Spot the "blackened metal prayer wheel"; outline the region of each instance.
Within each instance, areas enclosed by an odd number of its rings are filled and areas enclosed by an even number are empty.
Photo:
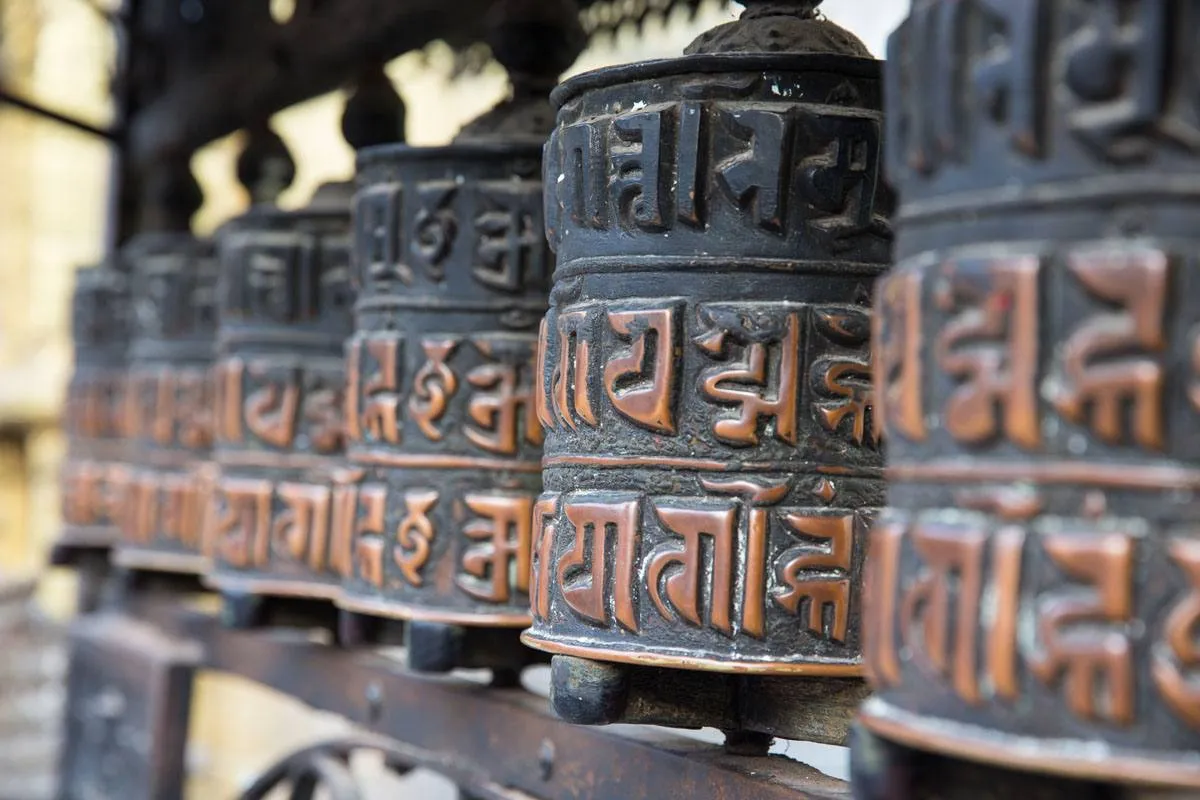
[[[140,234],[123,249],[122,258],[128,265],[133,314],[123,417],[131,451],[122,493],[120,521],[122,537],[113,559],[121,566],[145,571],[202,574],[207,566],[204,539],[208,503],[215,477],[209,460],[212,441],[212,398],[211,375],[216,318],[217,263],[212,243],[182,231]]]
[[[126,352],[129,340],[129,283],[127,274],[112,263],[77,269],[72,311],[75,369],[67,391],[64,425],[70,446],[62,477],[62,528],[56,543],[60,560],[71,558],[66,551],[84,549],[105,550],[116,544],[120,537],[119,521],[120,501],[128,451],[125,446],[123,400],[126,384]]]
[[[350,188],[346,183],[321,186],[309,207],[289,212],[263,203],[229,223],[218,234],[221,269],[216,377],[216,459],[221,475],[213,500],[213,564],[206,581],[228,598],[294,598],[329,600],[336,594],[350,554],[348,535],[354,499],[353,479],[344,465],[344,343],[352,331],[353,294],[350,284]]]
[[[881,499],[881,458],[872,433],[868,340],[871,284],[889,261],[888,197],[879,180],[881,130],[879,66],[853,36],[815,14],[813,2],[751,2],[740,20],[703,35],[681,58],[606,69],[573,78],[555,91],[559,123],[546,148],[547,225],[558,260],[551,309],[542,327],[537,399],[546,434],[543,493],[535,510],[532,646],[574,659],[761,675],[858,676],[861,672],[859,586],[868,524]],[[556,657],[555,707],[566,714],[572,670]],[[568,713],[582,722],[591,712]]]
[[[581,48],[573,4],[505,1],[491,20],[493,50],[513,78],[513,97],[466,128],[453,145],[425,149],[400,145],[365,149],[359,153],[355,212],[358,297],[356,337],[348,344],[350,461],[365,473],[359,491],[353,576],[346,581],[338,604],[350,614],[405,621],[411,668],[438,671],[458,666],[519,666],[535,655],[520,646],[517,633],[529,624],[529,574],[533,511],[541,485],[541,430],[535,414],[533,393],[537,327],[546,309],[553,265],[544,234],[541,170],[542,144],[554,118],[546,95]]]
[[[888,440],[889,509],[872,532],[865,631],[870,679],[878,694],[863,707],[862,721],[875,735],[913,748],[1042,773],[1200,788],[1200,541],[1196,533],[1200,456],[1197,385],[1200,273],[1195,267],[1200,128],[1195,106],[1200,60],[1194,47],[1200,13],[1192,4],[1153,2],[970,3],[921,0],[892,39],[888,64],[889,170],[902,197],[898,265],[877,290],[876,400]]]

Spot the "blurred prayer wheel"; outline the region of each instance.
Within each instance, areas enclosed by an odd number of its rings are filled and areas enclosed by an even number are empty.
[[[212,354],[216,323],[217,264],[211,243],[182,232],[142,234],[127,245],[121,254],[129,269],[133,323],[123,415],[131,450],[121,502],[122,539],[113,560],[122,566],[149,571],[200,574],[206,569],[204,537],[207,508],[214,478],[209,460],[212,441]]]
[[[1178,42],[1194,40],[1200,17],[1189,3],[968,3],[921,0],[891,40],[889,60],[889,170],[902,198],[898,264],[876,291],[876,401],[887,437],[889,507],[872,532],[864,632],[874,696],[862,709],[863,724],[877,736],[908,747],[1015,769],[1101,780],[1200,788],[1200,540],[1196,533],[1200,454],[1197,383],[1200,275],[1194,264],[1200,125],[1194,109],[1200,55]]]
[[[221,476],[212,500],[213,564],[206,581],[228,598],[276,597],[332,600],[348,563],[353,507],[353,480],[344,463],[344,343],[352,331],[353,294],[350,284],[350,187],[344,183],[321,186],[308,208],[289,212],[265,204],[226,224],[218,234],[221,271],[216,376],[216,460]]]
[[[120,538],[119,519],[125,463],[130,455],[126,447],[123,411],[130,312],[128,276],[111,263],[77,269],[72,311],[75,368],[67,392],[64,425],[70,447],[62,474],[62,512],[63,526],[56,543],[56,561],[70,560],[70,551],[111,548]]]
[[[853,36],[815,15],[813,2],[748,3],[742,19],[704,35],[680,58],[606,69],[572,78],[555,91],[559,122],[546,148],[547,225],[558,260],[550,312],[542,326],[536,400],[546,433],[543,493],[534,512],[533,625],[523,640],[555,655],[555,709],[574,721],[618,721],[597,708],[609,700],[590,691],[605,671],[593,662],[771,676],[851,677],[861,675],[860,578],[869,521],[882,499],[881,460],[871,423],[869,345],[871,284],[889,262],[889,197],[880,182],[881,128],[879,66]]]
[[[356,204],[357,334],[348,346],[350,461],[365,473],[359,492],[354,574],[344,585],[339,605],[351,614],[406,620],[411,668],[439,671],[457,666],[519,666],[534,655],[520,646],[516,632],[529,624],[529,573],[533,511],[541,485],[541,430],[535,414],[533,393],[537,326],[546,309],[553,263],[544,235],[541,165],[542,144],[554,118],[546,96],[560,73],[579,52],[573,43],[577,11],[571,4],[503,3],[491,23],[499,57],[514,77],[513,97],[465,129],[453,145],[430,148],[387,146],[359,151]],[[472,646],[485,629],[508,629],[511,635],[488,635],[486,648]],[[555,41],[536,48],[530,35]],[[504,47],[513,38],[527,47]],[[519,61],[536,52],[533,64]]]

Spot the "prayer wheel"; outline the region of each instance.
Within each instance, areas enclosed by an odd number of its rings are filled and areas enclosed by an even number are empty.
[[[1194,100],[1200,61],[1194,46],[1200,15],[1191,4],[1152,2],[969,3],[921,0],[891,39],[888,63],[888,171],[901,197],[896,266],[876,291],[876,403],[887,441],[889,506],[872,531],[864,632],[874,696],[862,709],[862,725],[879,740],[927,752],[1042,774],[1200,789],[1200,540],[1197,536],[1200,274],[1193,266],[1200,131]]]
[[[62,475],[62,528],[56,543],[56,560],[69,561],[73,550],[107,550],[119,541],[120,497],[129,453],[126,447],[123,411],[130,312],[128,275],[112,263],[77,269],[72,309],[75,368],[67,392],[64,425],[70,447]]]
[[[120,517],[122,537],[113,559],[118,565],[138,570],[200,575],[208,565],[204,542],[207,508],[215,477],[209,461],[212,442],[212,354],[216,323],[217,264],[212,244],[179,231],[141,234],[126,246],[121,255],[128,265],[131,288],[132,327],[123,415],[131,456],[125,468]]]
[[[546,98],[557,77],[579,52],[577,10],[569,3],[503,2],[489,21],[495,53],[513,77],[513,97],[466,128],[454,143],[443,147],[382,146],[359,151],[355,206],[357,304],[355,337],[348,346],[349,461],[364,474],[359,486],[353,575],[344,583],[339,603],[349,617],[405,620],[410,667],[438,672],[458,666],[519,666],[535,655],[519,645],[518,632],[529,624],[529,574],[533,512],[541,486],[541,432],[534,406],[537,328],[547,306],[553,262],[544,235],[540,153],[554,116]]]
[[[749,3],[741,19],[701,36],[681,58],[610,68],[572,78],[554,92],[559,122],[546,148],[547,226],[558,260],[550,311],[540,329],[537,410],[546,432],[543,493],[536,507],[530,645],[555,654],[555,709],[575,721],[618,721],[595,707],[613,699],[593,690],[612,670],[595,662],[769,676],[850,677],[861,675],[860,588],[867,527],[882,498],[881,460],[871,421],[869,346],[871,285],[890,257],[889,196],[880,182],[881,128],[879,66],[853,36],[815,14],[815,2]]]
[[[229,223],[217,235],[222,270],[217,341],[215,454],[221,477],[211,505],[214,561],[206,581],[228,598],[250,598],[254,605],[272,597],[327,601],[336,596],[349,554],[348,532],[353,511],[353,480],[344,463],[344,343],[352,331],[353,293],[350,284],[350,188],[345,184],[327,184],[319,189],[309,207],[289,212],[264,203]]]

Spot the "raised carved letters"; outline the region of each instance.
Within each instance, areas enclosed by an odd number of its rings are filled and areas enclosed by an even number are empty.
[[[803,602],[808,604],[807,629],[813,634],[843,643],[847,641],[850,618],[851,582],[857,520],[854,514],[840,514],[788,512],[784,518],[789,529],[802,539],[817,543],[817,547],[809,546],[798,548],[794,555],[783,563],[780,570],[780,579],[787,589],[773,597],[775,602],[793,614],[800,614]]]
[[[660,433],[674,434],[676,430],[673,409],[675,396],[677,335],[675,308],[665,308],[640,311],[609,311],[606,316],[615,334],[632,342],[627,353],[615,356],[606,362],[604,369],[604,386],[610,401],[618,412],[635,422]]]
[[[1132,612],[1133,570],[1133,542],[1127,535],[1084,532],[1049,535],[1043,543],[1051,560],[1070,578],[1088,587],[1086,594],[1075,591],[1047,597],[1040,606],[1038,630],[1043,649],[1029,664],[1036,677],[1047,683],[1061,680],[1069,709],[1083,719],[1105,720],[1124,726],[1134,721],[1132,644],[1123,626],[1130,621]]]
[[[1152,674],[1155,682],[1164,699],[1173,712],[1194,728],[1200,729],[1200,539],[1179,537],[1169,543],[1169,553],[1175,565],[1187,579],[1188,590],[1165,618],[1163,640],[1156,647],[1153,655]]]
[[[899,270],[880,280],[877,290],[879,300],[873,323],[876,363],[873,370],[877,411],[876,419],[881,432],[898,434],[914,441],[922,441],[926,435],[922,355],[921,276],[915,272]]]
[[[509,603],[512,599],[513,590],[527,595],[530,587],[529,571],[532,558],[532,530],[534,501],[532,496],[469,493],[464,496],[464,503],[476,518],[463,527],[463,534],[477,545],[465,549],[462,560],[462,574],[458,578],[458,585],[471,596],[491,603]]]
[[[525,339],[494,337],[490,340],[479,340],[474,343],[476,348],[491,361],[472,370],[467,377],[468,383],[475,388],[468,405],[468,415],[474,424],[465,428],[464,433],[471,442],[484,450],[503,455],[517,455],[522,434],[530,445],[541,445],[542,433],[537,417],[530,377],[527,371],[531,366],[530,342]]]
[[[347,386],[346,391],[348,436],[352,441],[397,444],[401,442],[400,421],[403,341],[393,334],[359,335],[347,344]]]
[[[814,407],[815,416],[825,429],[832,432],[842,431],[857,445],[877,445],[879,440],[877,427],[874,423],[874,398],[869,350],[870,317],[866,309],[850,306],[837,307],[817,307],[813,309],[814,328],[820,337],[837,346],[836,350],[817,356],[813,361],[810,372],[815,394]]]
[[[429,558],[432,542],[436,534],[436,529],[429,517],[430,510],[438,503],[439,495],[435,490],[411,490],[403,494],[404,514],[396,530],[396,547],[393,553],[395,562],[407,582],[413,586],[420,587],[424,581],[422,570]]]
[[[936,301],[941,310],[955,315],[942,328],[936,343],[940,368],[961,382],[946,403],[944,425],[957,440],[970,444],[988,440],[1002,433],[1024,448],[1036,448],[1041,442],[1037,389],[1039,323],[1038,260],[1032,256],[979,262],[953,262],[944,266],[938,283]]]
[[[1132,253],[1079,252],[1070,256],[1070,269],[1092,295],[1120,310],[1100,313],[1081,324],[1064,345],[1065,385],[1056,399],[1060,411],[1072,421],[1090,425],[1101,439],[1114,444],[1124,438],[1124,403],[1132,403],[1131,437],[1142,447],[1159,450],[1164,443],[1163,396],[1164,367],[1154,358],[1167,347],[1163,316],[1167,296],[1169,259],[1159,250]],[[1134,348],[1137,355],[1125,355]]]
[[[556,576],[566,604],[582,618],[596,624],[607,625],[610,617],[608,596],[612,597],[611,614],[626,630],[637,631],[638,623],[633,591],[634,568],[641,544],[641,504],[638,498],[606,498],[594,500],[574,499],[564,501],[563,507],[566,518],[573,529],[573,545],[570,551],[560,556]],[[615,542],[611,550],[608,544],[610,538]]]
[[[710,329],[697,344],[711,356],[728,364],[707,368],[701,376],[702,391],[712,402],[735,407],[734,416],[718,418],[713,425],[714,434],[723,441],[741,446],[759,443],[761,418],[772,421],[773,434],[779,439],[790,444],[797,444],[797,417],[800,370],[801,321],[799,313],[768,307],[756,314],[751,306],[733,308],[712,304],[702,307],[700,312]]]
[[[410,414],[426,437],[434,441],[440,441],[445,434],[435,425],[446,412],[449,400],[458,389],[458,378],[445,362],[452,356],[460,343],[456,338],[426,338],[421,344],[426,360],[425,364],[414,374],[414,389],[408,405]]]

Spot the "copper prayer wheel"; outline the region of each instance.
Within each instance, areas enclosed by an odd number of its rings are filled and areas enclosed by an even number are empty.
[[[1047,774],[1200,789],[1200,543],[1195,534],[1200,458],[1196,356],[1200,293],[1190,248],[1197,246],[1195,202],[1200,132],[1193,109],[1198,62],[1195,48],[1178,46],[1195,38],[1200,15],[1186,3],[980,3],[922,0],[890,41],[888,169],[901,196],[897,265],[876,291],[876,400],[887,438],[889,507],[871,534],[865,633],[874,697],[862,708],[862,722],[876,736],[919,750]]]
[[[359,487],[353,575],[344,583],[339,605],[352,614],[406,621],[410,667],[438,671],[474,661],[479,666],[519,666],[534,655],[519,645],[517,633],[529,624],[529,576],[533,512],[541,486],[541,432],[534,406],[537,328],[547,306],[553,262],[544,236],[541,152],[553,116],[545,95],[575,55],[565,34],[547,48],[504,47],[509,39],[573,31],[577,10],[569,4],[500,3],[490,24],[498,56],[514,76],[513,97],[465,129],[454,143],[443,147],[382,146],[359,151],[355,211],[358,296],[356,337],[348,344],[349,461],[364,473]],[[527,66],[519,61],[536,51],[540,60]],[[479,649],[482,662],[467,653]]]
[[[344,343],[352,329],[353,294],[350,285],[350,188],[343,183],[321,186],[309,207],[289,212],[264,204],[229,222],[217,234],[221,271],[217,341],[215,459],[221,474],[212,502],[213,564],[205,580],[227,597],[274,597],[331,600],[348,565],[350,517],[353,509],[353,481],[344,464]]]
[[[121,542],[113,557],[117,565],[146,571],[201,574],[207,565],[204,539],[208,501],[215,480],[209,460],[212,441],[212,354],[216,323],[217,264],[212,244],[182,232],[142,233],[121,251],[129,270],[133,330],[131,338],[122,414],[130,446],[121,503]]]
[[[853,36],[815,15],[813,3],[749,3],[742,19],[704,35],[680,58],[606,69],[572,78],[555,91],[559,122],[546,148],[547,226],[558,260],[550,311],[541,328],[537,410],[546,431],[543,493],[534,512],[533,626],[523,637],[529,645],[563,656],[603,662],[743,674],[840,677],[861,675],[860,582],[868,523],[882,499],[881,457],[872,431],[869,364],[870,288],[889,260],[888,197],[880,182],[881,130],[879,66]],[[562,714],[576,669],[556,657],[556,706]]]
[[[123,414],[130,312],[128,275],[113,263],[77,269],[72,311],[75,367],[67,392],[64,425],[70,447],[62,474],[62,528],[56,543],[57,560],[70,560],[69,551],[84,549],[107,550],[119,541],[120,502],[127,452]]]

